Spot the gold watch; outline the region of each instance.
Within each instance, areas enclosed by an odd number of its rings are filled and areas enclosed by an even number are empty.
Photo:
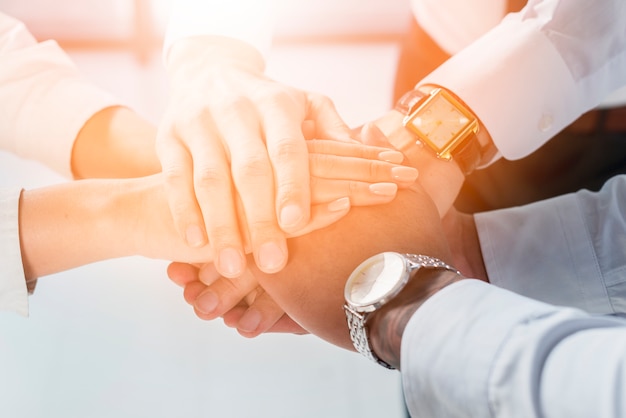
[[[463,101],[451,92],[439,86],[433,85],[422,85],[402,96],[394,108],[405,115],[403,122],[404,127],[417,137],[418,141],[432,149],[438,158],[448,160],[453,159],[459,166],[465,175],[469,174],[477,168],[488,163],[495,157],[497,150],[488,133],[478,118]]]

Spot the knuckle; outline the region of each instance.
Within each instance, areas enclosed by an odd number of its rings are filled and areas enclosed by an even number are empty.
[[[337,159],[333,156],[328,154],[319,154],[314,157],[310,157],[313,161],[315,165],[315,171],[324,175],[328,175],[328,173],[332,173],[336,167],[337,163]]]
[[[206,166],[202,166],[194,169],[194,183],[195,187],[200,188],[212,188],[227,185],[230,179],[228,173],[215,167]]]
[[[361,190],[360,183],[356,181],[349,181],[348,184],[348,189],[350,193],[350,195],[352,195],[356,194]]]
[[[250,181],[250,179],[267,178],[272,176],[272,169],[267,159],[265,154],[250,154],[240,159],[240,161],[233,161],[233,174],[235,178],[241,181]]]
[[[383,174],[383,171],[381,165],[376,162],[372,162],[374,161],[368,163],[369,167],[368,168],[370,178],[375,179],[379,177]]]
[[[270,158],[277,163],[282,163],[286,162],[294,164],[298,164],[301,159],[306,158],[307,150],[305,142],[294,138],[281,138],[276,141],[275,145],[271,147],[270,154]]]

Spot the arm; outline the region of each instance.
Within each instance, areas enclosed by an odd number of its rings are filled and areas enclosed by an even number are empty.
[[[626,256],[623,251],[615,251],[616,248],[625,248],[626,226],[624,199],[626,192],[626,176],[617,176],[608,181],[600,191],[594,193],[586,190],[520,207],[484,213],[475,216],[485,266],[491,283],[535,299],[554,304],[576,307],[592,313],[603,314],[623,313],[626,294],[619,278],[626,264]],[[542,249],[538,255],[537,248]]]
[[[622,34],[626,19],[623,2],[616,0],[599,3],[592,0],[537,0],[529,2],[521,12],[509,15],[498,25],[470,45],[460,51],[420,82],[442,85],[453,91],[467,103],[483,122],[500,152],[506,159],[519,159],[531,153],[580,115],[598,104],[609,94],[624,84],[626,43]],[[581,31],[570,25],[573,18],[579,25],[589,30]],[[515,101],[512,106],[502,106],[502,98]]]
[[[474,280],[462,280],[438,292],[417,309],[402,335],[401,361],[403,385],[408,407],[412,414],[430,416],[503,416],[582,417],[604,415],[622,416],[625,411],[620,389],[626,378],[624,371],[626,340],[626,323],[611,318],[593,317],[581,311],[547,305]]]
[[[161,170],[154,148],[156,130],[153,125],[131,110],[120,106],[114,98],[83,78],[65,52],[53,41],[37,42],[21,22],[0,13],[0,101],[2,108],[0,115],[0,147],[23,157],[38,160],[63,174],[77,178],[94,177],[122,177],[148,175]]]
[[[41,161],[59,172],[68,176],[72,175],[72,166],[75,162],[71,161],[72,149],[79,132],[94,115],[112,106],[117,106],[117,102],[109,95],[82,78],[68,56],[52,41],[38,43],[27,30],[22,23],[6,15],[0,13],[0,101],[2,109],[0,113],[0,147],[23,157]]]

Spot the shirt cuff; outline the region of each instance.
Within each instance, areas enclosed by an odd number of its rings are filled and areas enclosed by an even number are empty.
[[[173,44],[180,39],[196,36],[209,35],[223,36],[240,40],[253,46],[266,58],[271,47],[275,8],[273,1],[244,0],[230,1],[216,0],[201,2],[193,0],[177,0],[172,6],[171,17],[167,25],[163,48],[163,58],[167,67],[169,52]]]
[[[0,276],[0,310],[6,310],[15,312],[25,317],[28,317],[28,294],[22,260],[19,235],[19,201],[22,189],[0,189],[0,257],[4,272]]]

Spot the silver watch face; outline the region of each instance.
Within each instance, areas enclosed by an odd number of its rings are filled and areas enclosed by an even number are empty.
[[[359,265],[348,278],[345,289],[345,300],[357,308],[368,308],[375,309],[388,299],[396,295],[406,282],[409,276],[406,265],[406,260],[401,254],[393,252],[384,252],[371,257]]]

